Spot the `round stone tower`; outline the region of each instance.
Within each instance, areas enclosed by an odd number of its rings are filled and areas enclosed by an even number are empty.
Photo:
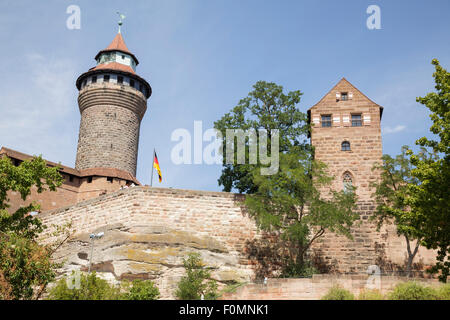
[[[151,88],[147,81],[136,74],[136,67],[139,63],[136,57],[128,49],[119,30],[119,32],[107,48],[99,52],[96,56],[97,65],[78,77],[76,84],[79,91],[78,101],[81,119],[75,169],[82,170],[96,168],[110,168],[128,172],[135,177],[136,173],[140,125],[147,108],[147,100],[152,94]]]

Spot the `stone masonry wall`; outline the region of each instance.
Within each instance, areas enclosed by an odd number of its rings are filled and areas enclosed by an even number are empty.
[[[348,290],[354,294],[356,299],[363,290],[378,289],[383,294],[387,294],[400,282],[411,281],[407,278],[392,276],[382,276],[378,278],[373,276],[365,275],[313,275],[313,278],[291,279],[267,279],[267,283],[251,283],[240,287],[234,292],[224,294],[221,298],[223,300],[319,300],[327,293],[329,289],[336,285]],[[434,287],[440,285],[436,279],[419,279],[424,285]]]
[[[249,281],[253,276],[252,266],[244,254],[246,239],[258,237],[256,226],[241,210],[239,203],[239,195],[224,193],[163,189],[144,187],[134,187],[82,202],[77,205],[43,213],[41,218],[47,226],[60,225],[72,221],[76,233],[56,254],[56,259],[66,259],[66,263],[61,272],[69,272],[73,270],[87,270],[90,253],[90,233],[104,231],[105,235],[102,239],[95,241],[92,262],[92,270],[97,270],[104,277],[114,281],[133,278],[154,279],[161,291],[163,298],[171,298],[179,278],[183,275],[182,258],[190,252],[199,252],[208,265],[213,268],[213,277],[224,284],[230,281]],[[49,228],[43,236],[42,241],[53,241],[51,234],[53,228]]]
[[[76,169],[80,170],[90,168],[114,168],[124,170],[135,176],[136,170],[139,138],[140,122],[146,110],[146,99],[140,92],[122,85],[106,83],[88,85],[81,90],[78,99],[81,116],[76,162]]]
[[[212,268],[213,277],[223,285],[233,282],[248,282],[255,279],[259,262],[249,255],[249,242],[264,240],[251,217],[247,216],[241,205],[242,195],[219,192],[209,192],[143,187],[132,187],[82,202],[75,205],[41,213],[40,217],[46,225],[50,227],[42,237],[42,241],[46,242],[58,240],[51,235],[54,229],[51,225],[62,225],[71,221],[74,233],[68,242],[56,253],[55,259],[66,262],[60,273],[69,273],[73,270],[87,271],[90,255],[91,245],[89,234],[103,231],[106,235],[99,240],[95,240],[92,258],[92,270],[96,270],[103,277],[112,281],[140,278],[154,280],[162,292],[162,298],[172,298],[177,283],[183,274],[182,259],[190,252],[198,252],[207,265]],[[385,240],[383,234],[355,227],[355,236],[354,241],[328,233],[316,248],[321,249],[319,261],[331,263],[335,268],[329,272],[352,272],[365,273],[367,265],[374,264],[381,255],[376,248],[376,244],[379,239],[387,260],[393,252],[402,253],[407,249],[392,232]],[[365,212],[371,211],[362,204],[361,208],[364,220]]]

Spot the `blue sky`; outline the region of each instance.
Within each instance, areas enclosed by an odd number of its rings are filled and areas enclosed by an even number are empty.
[[[141,61],[136,72],[151,83],[154,92],[148,103],[148,109],[141,126],[137,177],[144,184],[149,184],[153,147],[157,150],[164,181],[156,186],[205,190],[221,190],[217,183],[222,168],[217,165],[173,165],[170,159],[170,151],[176,143],[170,140],[172,130],[185,128],[192,132],[195,119],[203,121],[204,130],[208,128],[251,90],[257,80],[277,82],[287,90],[301,90],[304,94],[299,108],[305,112],[335,85],[344,76],[370,98],[385,108],[382,121],[384,153],[398,154],[402,145],[413,145],[416,139],[429,133],[430,122],[427,110],[414,99],[434,89],[432,59],[437,57],[445,68],[450,69],[450,0],[418,1],[355,0],[337,1],[176,0],[152,1],[23,1],[1,0],[0,5],[0,68],[3,77],[0,86],[0,145],[31,154],[41,154],[47,159],[74,167],[80,117],[77,104],[76,77],[95,65],[94,56],[111,42],[117,31],[117,10],[127,15],[122,31],[127,46]],[[381,8],[381,30],[368,30],[366,26],[366,9],[373,3]],[[68,30],[66,8],[73,3],[81,8],[81,30]]]

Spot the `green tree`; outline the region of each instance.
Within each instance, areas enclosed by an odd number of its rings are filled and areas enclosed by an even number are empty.
[[[377,203],[377,207],[375,212],[371,219],[377,222],[378,232],[384,223],[392,223],[396,225],[397,234],[404,237],[406,241],[406,247],[408,256],[406,266],[406,270],[407,276],[411,276],[411,270],[413,262],[422,241],[422,236],[420,230],[418,230],[419,218],[415,209],[408,205],[407,200],[409,196],[410,185],[419,185],[418,179],[412,176],[413,167],[407,154],[408,146],[403,146],[401,150],[401,154],[393,158],[389,155],[383,155],[382,160],[382,164],[375,164],[373,170],[380,172],[380,179],[370,185],[375,189],[374,197]],[[424,148],[419,156],[423,159],[427,159],[426,150]],[[415,239],[416,243],[412,249],[412,243]]]
[[[422,236],[422,242],[428,249],[438,249],[437,262],[431,271],[440,273],[440,280],[446,282],[450,271],[450,152],[450,74],[440,65],[438,60],[434,59],[432,63],[435,67],[434,77],[436,92],[429,93],[424,97],[417,98],[418,102],[426,106],[431,112],[430,117],[433,123],[430,129],[437,139],[435,140],[423,137],[416,141],[419,146],[430,148],[435,154],[439,154],[440,158],[428,158],[424,159],[409,150],[408,153],[411,157],[411,162],[415,167],[411,172],[413,176],[419,180],[419,184],[409,184],[409,190],[408,205],[414,208],[419,219],[418,227]]]
[[[31,211],[39,211],[39,205],[33,203],[23,207],[12,213],[8,213],[9,204],[8,191],[15,191],[20,193],[22,200],[26,200],[31,192],[31,187],[35,185],[39,193],[47,189],[54,191],[62,183],[62,178],[58,172],[58,168],[50,168],[46,166],[46,162],[40,157],[25,161],[18,166],[14,166],[9,158],[4,157],[0,159],[0,299],[29,299],[38,297],[47,283],[51,282],[55,276],[54,269],[60,265],[51,261],[51,256],[55,249],[55,245],[42,246],[37,243],[36,239],[45,227],[38,218],[30,215]]]
[[[190,253],[187,258],[183,258],[183,264],[187,274],[182,278],[178,284],[178,288],[175,294],[178,299],[185,300],[200,300],[203,293],[205,300],[215,300],[218,296],[217,289],[218,287],[216,281],[210,279],[211,275],[209,270],[207,270],[198,253]]]
[[[300,101],[302,93],[299,91],[292,91],[287,94],[283,93],[283,87],[275,84],[263,81],[259,81],[253,86],[254,90],[250,92],[246,98],[240,100],[237,106],[233,108],[231,112],[227,113],[219,120],[214,123],[214,127],[221,132],[223,138],[224,153],[226,146],[226,130],[229,129],[253,130],[264,129],[269,133],[269,142],[270,140],[270,130],[274,129],[278,129],[280,138],[279,145],[281,152],[285,152],[293,146],[300,146],[304,148],[309,148],[307,141],[307,135],[309,127],[307,123],[307,116],[298,109],[297,105]],[[229,192],[234,188],[243,193],[252,193],[256,191],[256,187],[253,182],[252,170],[254,166],[249,164],[249,153],[245,152],[245,164],[226,164],[224,159],[222,174],[218,181],[224,191]],[[245,142],[247,151],[249,142],[247,139]]]
[[[288,273],[292,276],[302,276],[307,270],[309,265],[306,259],[308,251],[313,243],[327,231],[336,233],[351,238],[350,228],[358,218],[358,214],[354,210],[356,206],[356,195],[353,189],[346,192],[342,191],[338,192],[327,188],[332,180],[327,174],[324,165],[311,160],[309,154],[305,154],[301,148],[292,148],[289,153],[280,154],[280,167],[278,173],[271,175],[262,175],[256,167],[253,172],[254,183],[257,187],[257,192],[247,196],[245,202],[249,212],[256,220],[261,229],[271,232],[277,232],[289,252],[289,259],[282,273]],[[296,275],[293,269],[299,270]]]
[[[306,114],[302,113],[298,107],[302,93],[298,90],[283,94],[283,87],[270,83],[259,81],[254,85],[254,89],[229,113],[225,114],[219,121],[215,122],[215,128],[222,133],[225,152],[227,143],[226,130],[231,129],[253,130],[264,129],[268,132],[275,129],[279,131],[279,150],[268,150],[269,155],[279,153],[279,171],[271,175],[263,175],[260,169],[264,166],[259,158],[256,164],[249,164],[250,151],[249,140],[246,140],[246,164],[237,164],[236,157],[233,164],[225,164],[218,184],[225,186],[223,191],[229,191],[233,188],[248,193],[245,203],[251,216],[255,217],[261,229],[278,233],[289,251],[289,260],[284,271],[284,275],[304,274],[308,268],[305,258],[312,243],[322,236],[326,230],[345,235],[350,237],[350,228],[358,217],[354,212],[356,200],[355,192],[337,192],[329,189],[332,178],[327,175],[325,165],[314,160],[312,148],[308,140],[309,127]],[[269,134],[267,145],[271,146],[271,138]]]

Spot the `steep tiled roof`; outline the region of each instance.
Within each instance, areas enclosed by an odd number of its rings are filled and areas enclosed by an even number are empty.
[[[139,63],[137,59],[134,55],[134,54],[130,52],[125,43],[121,33],[117,33],[117,34],[113,40],[108,46],[108,47],[103,50],[102,50],[96,55],[95,59],[97,59],[99,55],[105,52],[114,51],[120,51],[127,54],[131,55],[136,62],[136,66]]]
[[[79,177],[95,176],[106,177],[112,177],[121,179],[131,181],[138,185],[140,185],[139,181],[133,175],[128,172],[121,170],[113,168],[91,168],[82,170],[78,170],[70,167],[55,163],[44,159],[48,166],[54,167],[59,166],[61,172]],[[16,151],[8,148],[2,147],[0,150],[0,158],[5,155],[10,158],[15,159],[22,161],[28,160],[33,158],[33,156]]]
[[[115,37],[108,47],[105,49],[104,50],[104,51],[111,50],[119,50],[127,53],[132,54],[128,49],[124,41],[121,33],[117,33]]]
[[[5,155],[10,158],[15,159],[22,161],[28,160],[33,158],[33,156],[23,153],[4,147],[3,146],[0,150],[0,157],[4,155]],[[62,172],[73,175],[78,176],[79,176],[79,171],[73,168],[69,167],[49,161],[44,159],[46,162],[48,166],[54,167],[58,166],[60,167]]]

